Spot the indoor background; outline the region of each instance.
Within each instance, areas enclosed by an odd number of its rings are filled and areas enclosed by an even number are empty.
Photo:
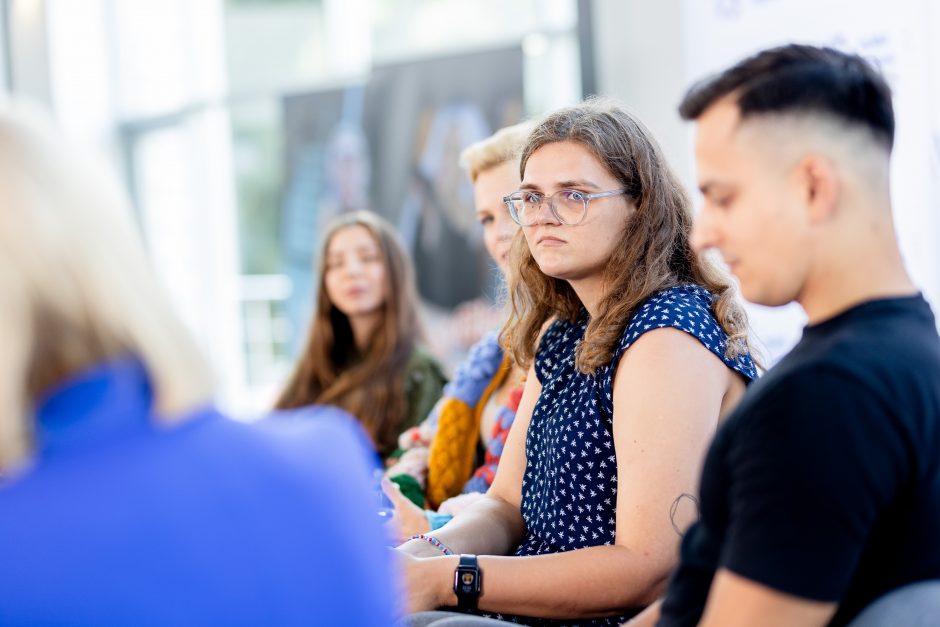
[[[65,130],[88,151],[105,156],[124,179],[152,259],[178,310],[215,365],[223,408],[243,417],[268,406],[289,369],[310,313],[319,232],[335,213],[367,207],[396,223],[414,258],[432,348],[451,366],[471,339],[467,335],[499,321],[500,283],[486,256],[472,209],[472,191],[456,160],[462,148],[501,127],[599,93],[619,99],[651,126],[683,180],[694,190],[691,127],[678,119],[675,106],[690,83],[763,47],[794,41],[829,45],[863,54],[883,70],[894,90],[897,125],[892,194],[900,240],[911,273],[935,309],[940,303],[940,3],[933,0],[234,0],[3,0],[0,4],[0,82],[8,93],[28,96],[48,104]],[[752,325],[769,366],[798,339],[804,319],[796,305],[779,309],[749,307]]]

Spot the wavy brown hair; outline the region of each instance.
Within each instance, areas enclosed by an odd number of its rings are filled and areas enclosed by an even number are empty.
[[[692,223],[691,201],[649,130],[638,119],[609,100],[593,99],[552,113],[536,125],[522,153],[520,167],[523,180],[528,159],[539,148],[555,142],[574,142],[588,149],[621,184],[637,210],[625,221],[620,239],[606,267],[604,279],[605,291],[596,316],[592,317],[576,353],[576,368],[588,374],[610,362],[615,346],[639,305],[659,291],[683,284],[698,284],[713,294],[712,311],[729,338],[726,356],[734,357],[748,350],[746,315],[726,274],[711,260],[694,252],[689,242]],[[520,231],[513,242],[510,265],[509,290],[513,313],[502,332],[502,338],[515,361],[525,368],[532,362],[541,328],[551,317],[575,321],[583,305],[568,282],[548,276],[540,270]]]
[[[319,403],[339,406],[358,418],[371,437],[377,450],[384,458],[396,448],[399,428],[407,410],[402,374],[421,335],[417,306],[417,295],[412,264],[397,233],[389,223],[374,213],[360,211],[342,214],[328,225],[321,250],[319,265],[319,282],[315,310],[309,329],[305,347],[297,365],[275,405],[277,409],[290,409]],[[378,244],[386,273],[386,298],[382,308],[382,318],[363,352],[357,349],[349,319],[330,301],[325,282],[326,255],[331,239],[340,231],[355,226],[365,227]]]

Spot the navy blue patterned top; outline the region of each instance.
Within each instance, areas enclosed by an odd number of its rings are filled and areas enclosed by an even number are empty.
[[[712,295],[697,285],[682,285],[656,293],[641,305],[625,329],[609,364],[590,375],[577,372],[574,363],[575,352],[587,328],[588,316],[584,311],[576,322],[557,321],[551,325],[542,338],[535,357],[535,370],[542,388],[531,418],[526,440],[526,467],[523,479],[521,511],[526,524],[526,534],[515,554],[521,556],[548,554],[613,543],[615,538],[616,514],[617,468],[613,436],[613,376],[621,357],[644,332],[665,327],[680,329],[694,336],[729,367],[752,381],[758,374],[749,354],[730,359],[724,356],[727,337],[711,311]],[[586,626],[619,625],[633,614],[601,619],[556,621],[502,615],[498,618],[533,625],[569,625]]]

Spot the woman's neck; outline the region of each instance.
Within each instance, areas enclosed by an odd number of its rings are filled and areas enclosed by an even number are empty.
[[[365,314],[349,317],[349,321],[355,344],[359,352],[364,352],[368,346],[375,330],[379,325],[381,318],[381,312],[374,312],[376,313]]]
[[[599,307],[604,295],[604,280],[602,276],[588,277],[581,279],[568,281],[578,298],[587,310],[592,319],[598,313]]]

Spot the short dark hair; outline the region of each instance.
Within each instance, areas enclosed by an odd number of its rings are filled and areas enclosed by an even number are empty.
[[[883,77],[869,62],[859,56],[824,47],[792,44],[762,51],[742,61],[721,73],[698,82],[686,94],[679,107],[679,113],[685,120],[695,120],[718,100],[733,92],[738,92],[737,101],[742,119],[752,115],[798,112],[827,114],[851,124],[865,127],[891,151],[893,144],[895,124],[890,88]]]

